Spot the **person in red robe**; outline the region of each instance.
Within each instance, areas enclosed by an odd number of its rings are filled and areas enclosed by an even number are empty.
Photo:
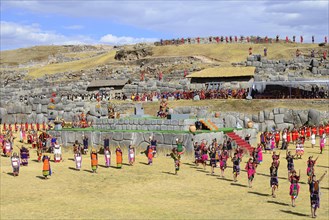
[[[312,134],[313,132],[316,136],[317,134],[317,130],[316,126],[313,126],[312,129]]]
[[[250,40],[249,36],[246,38],[248,43],[250,42]]]
[[[279,146],[280,136],[280,132],[277,131],[275,134],[275,138],[276,148],[280,147]]]
[[[325,131],[326,135],[329,135],[329,122],[325,127]]]
[[[184,44],[185,41],[184,38],[181,38],[181,44]]]
[[[327,58],[327,51],[326,49],[323,53],[323,59],[326,60]]]
[[[9,127],[8,129],[11,133],[12,129],[12,125],[10,123],[9,126],[7,127]]]
[[[40,129],[40,125],[41,124],[37,123],[36,124],[37,131],[41,130]]]
[[[324,127],[321,125],[319,128],[319,135],[321,138],[324,133]]]
[[[25,126],[25,130],[28,131],[29,130],[28,127],[28,123],[26,121]]]
[[[159,74],[159,81],[161,81],[163,77],[163,75],[161,71]]]
[[[303,36],[300,36],[300,43],[303,43]]]
[[[46,130],[46,123],[44,121],[42,125],[42,130],[46,131],[44,130]]]
[[[265,43],[268,43],[268,37],[266,35],[265,39]]]
[[[306,135],[308,141],[311,135],[311,129],[312,128],[308,127],[306,129]]]
[[[15,128],[15,132],[19,131],[18,130],[18,126],[16,121],[14,126]]]
[[[287,35],[286,37],[286,43],[290,42],[289,41],[289,39]]]
[[[217,35],[216,40],[216,42],[219,43],[219,37]]]
[[[200,41],[200,38],[198,36],[197,38],[197,42],[199,45]]]

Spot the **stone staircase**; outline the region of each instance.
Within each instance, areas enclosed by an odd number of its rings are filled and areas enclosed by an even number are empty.
[[[226,136],[232,139],[236,144],[238,146],[244,149],[248,152],[249,152],[249,155],[251,155],[253,150],[253,147],[238,135],[234,132],[228,132],[230,133],[226,133]]]
[[[206,121],[202,119],[198,120],[201,122],[203,126],[211,131],[217,131],[218,129],[218,127],[209,119]]]

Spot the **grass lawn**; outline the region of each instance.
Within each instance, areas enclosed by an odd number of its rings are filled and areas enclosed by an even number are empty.
[[[310,218],[310,205],[306,171],[306,160],[309,155],[319,156],[315,170],[318,177],[328,170],[329,164],[328,145],[322,155],[318,155],[319,149],[310,147],[310,142],[306,142],[305,154],[302,160],[295,160],[295,167],[301,170],[300,194],[297,199],[295,208],[290,206],[289,185],[287,178],[286,160],[281,152],[281,163],[279,171],[279,188],[276,199],[271,197],[271,190],[269,184],[270,178],[268,177],[271,158],[270,154],[264,154],[264,161],[258,168],[252,189],[247,187],[247,176],[243,169],[248,158],[244,157],[241,166],[241,173],[237,184],[232,182],[232,163],[228,161],[228,167],[225,174],[226,179],[220,178],[218,167],[215,171],[215,175],[211,177],[209,165],[205,170],[192,164],[193,156],[189,154],[183,155],[181,169],[177,176],[173,175],[174,169],[173,159],[165,157],[166,151],[160,151],[152,166],[145,165],[148,159],[143,155],[137,154],[135,166],[124,165],[122,169],[115,169],[115,159],[111,159],[113,167],[104,169],[104,156],[99,154],[99,167],[97,173],[92,175],[89,156],[83,156],[82,171],[74,171],[74,165],[72,149],[66,149],[63,155],[64,161],[60,163],[51,163],[53,174],[49,180],[42,179],[42,164],[36,162],[36,150],[30,150],[31,156],[28,167],[21,167],[19,177],[13,177],[9,158],[1,157],[1,194],[0,200],[1,210],[0,219],[139,219],[306,219]],[[321,183],[321,206],[317,213],[319,219],[328,219],[329,213],[329,179],[327,175]],[[124,163],[127,163],[127,152],[124,148]],[[294,150],[294,145],[289,147]]]

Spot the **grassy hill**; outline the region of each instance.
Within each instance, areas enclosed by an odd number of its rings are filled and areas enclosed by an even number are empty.
[[[323,49],[316,44],[295,44],[275,43],[273,44],[197,44],[173,46],[173,45],[153,47],[153,57],[180,56],[201,56],[207,59],[213,60],[223,66],[230,66],[232,62],[237,62],[244,61],[248,55],[248,48],[252,46],[254,54],[263,54],[264,47],[267,47],[268,51],[268,59],[292,59],[294,56],[297,48],[308,55],[310,50],[314,48],[316,52],[322,53]],[[93,51],[79,52],[75,53],[69,50],[69,47],[65,46],[39,46],[34,47],[8,51],[1,51],[1,59],[0,65],[15,65],[27,63],[31,60],[36,61],[47,61],[49,55],[53,55],[60,53],[67,57],[76,58],[80,58],[80,60],[55,64],[48,64],[43,66],[27,68],[30,77],[38,77],[47,74],[53,74],[61,72],[74,72],[88,69],[114,62],[115,51],[109,49],[104,54],[98,55]],[[327,45],[325,49],[329,49]]]

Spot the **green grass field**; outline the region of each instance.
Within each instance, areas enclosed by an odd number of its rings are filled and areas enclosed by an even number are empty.
[[[258,168],[252,189],[247,187],[247,176],[243,169],[248,158],[245,156],[241,165],[241,173],[237,183],[232,183],[232,163],[229,162],[224,179],[219,176],[219,169],[215,169],[215,175],[211,177],[209,165],[204,172],[202,167],[196,167],[192,162],[193,158],[192,154],[185,154],[182,159],[181,169],[178,175],[173,175],[174,169],[173,159],[165,157],[166,151],[160,150],[158,157],[154,159],[154,164],[150,166],[146,165],[147,159],[144,155],[137,154],[135,166],[127,166],[127,152],[124,151],[124,165],[122,169],[115,169],[115,159],[112,158],[112,168],[104,168],[104,156],[99,154],[99,166],[97,174],[91,173],[90,161],[89,156],[83,156],[81,172],[74,170],[74,165],[72,149],[66,149],[63,155],[64,161],[60,163],[51,163],[53,174],[48,180],[42,179],[42,164],[36,162],[36,150],[31,150],[31,157],[28,167],[21,167],[19,177],[13,177],[9,158],[1,157],[1,214],[0,219],[135,219],[306,219],[310,218],[310,205],[306,171],[306,160],[309,155],[319,156],[315,170],[318,176],[329,169],[328,145],[322,155],[318,154],[319,147],[312,149],[307,141],[303,160],[295,160],[295,167],[301,170],[301,189],[294,208],[290,206],[289,185],[287,178],[286,162],[282,151],[279,173],[279,188],[276,199],[272,198],[268,175],[271,158],[270,154],[264,154],[264,161]],[[329,179],[327,174],[321,184],[321,206],[317,213],[319,219],[328,219],[329,213]],[[289,147],[294,150],[294,145]]]

